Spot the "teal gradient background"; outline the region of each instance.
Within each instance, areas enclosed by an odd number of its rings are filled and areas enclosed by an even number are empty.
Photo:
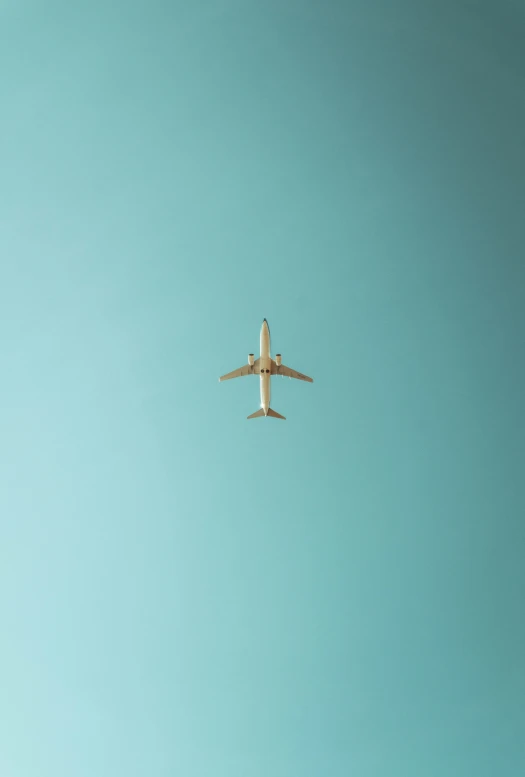
[[[525,10],[522,2],[383,1],[323,2],[233,0],[70,3],[0,0],[0,776],[5,777],[489,777],[525,774],[525,494],[524,471],[525,217]],[[218,385],[218,376],[242,365],[257,347],[263,316],[285,364],[315,377],[312,385],[274,378],[271,405],[288,420],[245,420],[259,405],[258,380],[247,378]]]

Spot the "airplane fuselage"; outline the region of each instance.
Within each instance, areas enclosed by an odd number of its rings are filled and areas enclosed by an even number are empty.
[[[271,366],[270,343],[270,333],[267,321],[264,319],[261,329],[260,336],[260,385],[261,407],[264,411],[264,415],[267,416],[270,405],[271,389]]]

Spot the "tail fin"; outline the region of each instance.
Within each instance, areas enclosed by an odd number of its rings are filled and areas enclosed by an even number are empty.
[[[281,415],[275,411],[268,407],[268,411],[267,415],[271,417],[280,418],[278,419],[286,420],[284,416]],[[265,416],[264,411],[262,408],[247,417],[247,419],[250,419]]]

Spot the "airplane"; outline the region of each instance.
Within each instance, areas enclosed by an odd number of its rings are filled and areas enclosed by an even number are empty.
[[[254,418],[268,416],[284,420],[286,418],[270,408],[270,378],[274,375],[281,375],[312,383],[313,379],[282,364],[281,354],[276,354],[275,361],[270,356],[270,332],[268,322],[264,318],[260,334],[260,357],[254,360],[254,354],[248,354],[248,364],[219,378],[219,382],[248,375],[260,375],[261,408],[247,417],[248,420]]]

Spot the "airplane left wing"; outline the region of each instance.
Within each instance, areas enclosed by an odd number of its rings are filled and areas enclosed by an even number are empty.
[[[297,379],[308,382],[313,382],[313,379],[282,364],[278,367],[273,359],[272,361],[272,375],[281,375]]]
[[[259,374],[259,365],[260,359],[256,359],[253,366],[246,364],[240,368],[222,376],[219,379],[220,382],[231,379],[248,375]]]

